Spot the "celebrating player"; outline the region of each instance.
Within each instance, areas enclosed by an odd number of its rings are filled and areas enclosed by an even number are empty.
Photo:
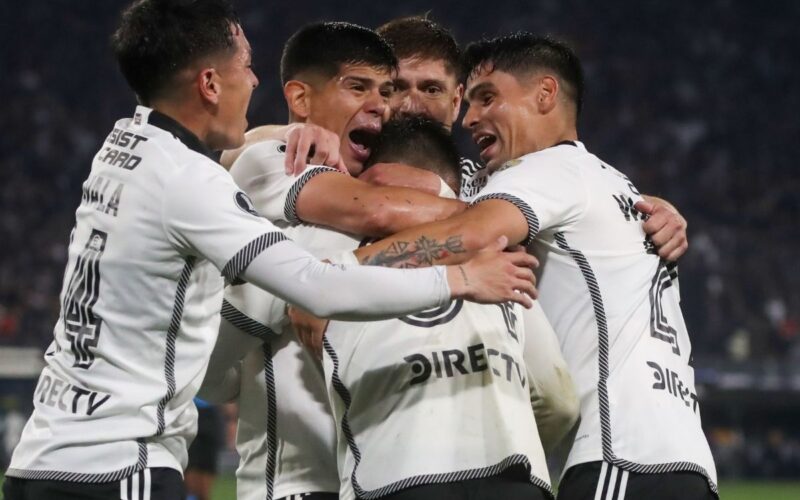
[[[34,410],[7,470],[4,492],[6,499],[62,498],[66,496],[180,498],[183,490],[180,471],[186,464],[186,443],[193,435],[197,417],[192,401],[201,380],[217,333],[224,278],[233,283],[247,281],[321,314],[365,319],[413,312],[461,298],[498,302],[531,300],[516,290],[534,294],[529,267],[535,260],[488,250],[463,267],[403,271],[327,265],[297,246],[258,213],[227,172],[211,159],[211,150],[236,147],[242,144],[250,95],[259,82],[251,70],[250,48],[235,14],[226,0],[200,0],[190,3],[167,0],[141,0],[128,7],[113,38],[114,50],[124,76],[141,102],[132,118],[118,121],[95,158],[76,215],[62,293],[62,309],[34,396]]]
[[[560,499],[599,498],[603,491],[615,498],[667,498],[713,498],[717,490],[714,463],[700,425],[699,408],[690,361],[691,347],[680,309],[677,288],[671,269],[657,254],[641,228],[642,214],[633,207],[640,195],[629,179],[590,153],[577,139],[576,123],[582,102],[583,77],[578,59],[567,45],[524,33],[473,44],[466,51],[469,75],[466,95],[470,104],[463,125],[471,130],[491,177],[472,207],[458,216],[395,235],[356,252],[363,261],[401,266],[457,261],[459,256],[443,251],[455,241],[470,249],[500,235],[528,246],[543,262],[539,271],[540,301],[555,330],[579,392],[582,418],[559,492]]]

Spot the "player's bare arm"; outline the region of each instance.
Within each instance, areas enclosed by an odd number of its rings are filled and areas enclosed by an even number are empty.
[[[380,237],[399,232],[414,226],[447,218],[464,211],[466,205],[456,200],[441,198],[412,188],[375,186],[359,179],[331,172],[317,175],[308,181],[303,187],[297,199],[297,214],[303,222],[328,226],[338,230],[361,235]]]
[[[435,195],[440,195],[442,183],[440,177],[433,173],[405,165],[393,163],[381,163],[372,166],[359,176],[360,179],[371,184],[379,186],[398,186],[411,188]],[[414,168],[414,171],[408,170]]]
[[[505,237],[510,244],[515,245],[525,240],[528,234],[528,224],[522,213],[512,203],[502,200],[484,200],[460,214],[445,220],[427,224],[404,231],[375,243],[367,247],[363,247],[354,252],[359,261],[365,264],[404,268],[422,267],[439,264],[455,264],[466,261],[474,251],[486,246],[500,237]]]

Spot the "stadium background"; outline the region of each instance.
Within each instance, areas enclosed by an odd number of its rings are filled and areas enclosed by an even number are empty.
[[[799,251],[800,179],[796,164],[800,134],[800,64],[795,53],[800,44],[800,3],[789,1],[755,2],[716,0],[699,3],[648,0],[604,2],[548,0],[530,2],[422,1],[355,3],[309,1],[303,3],[239,0],[236,4],[254,51],[255,69],[261,80],[250,109],[250,124],[286,122],[277,69],[282,43],[302,24],[315,20],[345,20],[374,27],[394,17],[432,11],[432,17],[452,29],[460,42],[519,29],[558,35],[575,44],[587,72],[586,106],[579,126],[581,138],[592,150],[630,176],[643,192],[657,194],[675,203],[689,221],[690,250],[681,262],[682,305],[692,337],[703,419],[723,481],[722,498],[800,498],[800,286]],[[0,435],[4,435],[0,466],[17,422],[31,411],[31,390],[55,321],[68,236],[90,161],[115,119],[130,114],[135,103],[114,65],[106,44],[124,1],[36,0],[4,4],[0,48],[5,76],[0,81],[3,106],[0,115],[0,253]],[[217,499],[233,496],[229,475],[219,483]],[[459,139],[469,149],[465,133]]]

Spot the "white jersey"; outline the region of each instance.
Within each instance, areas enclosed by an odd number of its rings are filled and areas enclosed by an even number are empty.
[[[74,482],[108,482],[122,479],[146,467],[184,468],[187,460],[186,444],[196,433],[196,410],[192,401],[203,378],[218,330],[224,279],[234,283],[246,278],[320,315],[375,319],[441,305],[450,299],[443,268],[416,274],[380,268],[332,266],[318,261],[283,235],[273,224],[258,215],[247,196],[192,133],[167,116],[140,105],[132,119],[119,120],[94,159],[70,239],[67,267],[61,294],[62,309],[34,396],[34,408],[6,475],[29,479],[56,479]],[[309,290],[320,294],[310,298]]]
[[[285,311],[286,302],[250,284],[229,287],[225,292],[220,333],[200,395],[216,401],[226,401],[238,397],[239,415],[236,445],[241,460],[237,471],[237,497],[241,500],[269,500],[310,492],[339,492],[339,483],[336,460],[336,433],[321,366],[299,342],[289,326]],[[311,226],[298,226],[285,229],[286,235],[320,258],[345,250],[351,251],[358,246],[358,240],[338,232]]]
[[[694,471],[704,475],[716,492],[716,469],[702,429],[691,361],[691,345],[668,267],[660,260],[642,228],[642,215],[632,207],[641,196],[628,178],[587,151],[581,143],[569,141],[507,163],[493,175],[475,203],[488,199],[503,199],[516,205],[526,218],[530,229],[526,243],[542,264],[538,271],[539,300],[555,330],[580,396],[582,419],[566,467],[586,462],[604,460],[629,471],[644,473]]]
[[[205,392],[219,390],[221,385],[234,385],[233,394],[228,393],[226,399],[239,395],[239,416],[236,447],[241,458],[237,474],[237,495],[240,500],[268,500],[310,492],[339,492],[339,483],[336,462],[336,434],[321,367],[297,340],[288,323],[285,312],[285,302],[252,285],[244,284],[226,289],[222,313],[223,321],[218,342],[201,395],[219,396]],[[284,228],[285,233],[319,259],[357,248],[359,240],[345,234],[323,228],[310,226],[286,226],[299,222],[295,210],[297,196],[305,183],[316,174],[337,171],[326,167],[311,167],[300,177],[286,176],[284,172],[285,143],[267,140],[247,148],[230,169],[233,178],[248,194],[261,214]],[[235,381],[226,378],[230,366],[243,356]],[[231,354],[231,350],[239,350],[240,355]]]
[[[62,308],[34,395],[34,409],[13,456],[7,475],[30,479],[55,479],[79,482],[107,482],[121,479],[145,467],[167,467],[181,470],[187,459],[186,446],[196,432],[196,410],[192,400],[203,377],[218,328],[223,285],[221,272],[248,244],[265,235],[281,236],[273,224],[251,213],[245,196],[195,136],[167,116],[138,106],[134,118],[119,120],[95,157],[83,190],[70,240],[68,262],[61,295]],[[196,200],[202,200],[206,209],[198,209]]]
[[[331,403],[340,433],[338,449],[342,499],[379,498],[410,487],[494,476],[513,466],[525,469],[532,483],[550,492],[549,477],[532,407],[532,378],[526,362],[526,348],[532,348],[520,306],[508,304],[489,306],[454,301],[448,306],[397,319],[368,323],[331,322],[326,332],[324,365]]]

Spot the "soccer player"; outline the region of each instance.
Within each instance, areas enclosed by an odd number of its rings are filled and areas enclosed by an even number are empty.
[[[336,435],[320,366],[291,333],[285,313],[285,303],[248,284],[227,289],[219,338],[200,393],[217,401],[238,398],[240,411],[237,446],[241,459],[237,475],[237,490],[240,499],[286,498],[298,494],[321,499],[338,496],[339,481],[336,463]],[[366,160],[361,140],[372,144],[388,115],[387,101],[392,71],[396,63],[390,48],[372,30],[346,23],[316,23],[300,29],[286,42],[280,63],[284,92],[292,122],[323,126],[341,140],[340,156],[351,173],[360,173]],[[246,148],[230,170],[235,180],[251,195],[259,212],[283,227],[303,221],[341,228],[339,232],[316,226],[286,227],[285,231],[316,256],[324,257],[357,247],[361,238],[350,234],[382,232],[374,207],[384,200],[386,209],[401,215],[408,210],[407,200],[431,200],[436,206],[461,208],[458,203],[405,189],[384,188],[373,194],[375,187],[329,168],[312,167],[300,178],[285,176],[283,165],[288,144],[267,141]],[[346,213],[354,198],[363,200]],[[405,224],[413,224],[418,216],[413,214]]]
[[[450,305],[395,319],[363,324],[331,322],[325,334],[325,369],[329,395],[340,432],[338,451],[342,499],[365,498],[536,499],[552,495],[541,439],[554,444],[564,436],[578,417],[577,402],[553,331],[539,308],[524,312],[512,305],[476,307],[456,301]],[[448,130],[431,119],[409,115],[388,122],[374,147],[370,161],[418,166],[441,177],[457,194],[460,182],[460,159]]]
[[[567,45],[530,34],[520,33],[470,45],[466,52],[469,74],[466,96],[470,105],[463,122],[471,131],[490,173],[489,181],[470,209],[449,219],[410,230],[358,250],[357,255],[366,262],[405,266],[457,261],[459,254],[437,251],[458,242],[468,250],[500,235],[529,247],[542,264],[538,271],[541,304],[556,333],[580,395],[582,417],[559,492],[560,499],[606,498],[696,499],[715,498],[717,491],[714,463],[701,426],[691,358],[691,345],[680,309],[678,291],[669,266],[660,258],[641,228],[642,214],[633,207],[640,195],[630,179],[592,154],[577,139],[576,123],[582,103],[583,76],[579,60]]]
[[[211,159],[211,150],[238,147],[243,141],[248,103],[258,81],[252,71],[249,46],[234,11],[226,0],[199,0],[189,3],[165,0],[138,0],[127,9],[111,42],[121,69],[140,102],[132,118],[118,121],[95,157],[76,215],[62,293],[62,309],[34,396],[34,410],[8,468],[3,493],[8,500],[75,497],[180,498],[184,492],[180,473],[186,462],[186,446],[195,431],[196,413],[192,400],[202,377],[217,333],[224,278],[233,283],[247,281],[321,314],[363,319],[403,314],[443,304],[459,297],[500,302],[530,300],[514,289],[535,294],[526,268],[535,260],[521,260],[520,256],[487,251],[462,268],[394,272],[390,269],[332,266],[319,261],[292,242],[260,215],[224,169]]]
[[[394,82],[396,89],[390,101],[393,113],[408,114],[420,113],[439,121],[450,130],[459,115],[464,89],[462,83],[465,77],[462,65],[462,51],[449,31],[430,19],[416,16],[392,20],[378,28],[378,32],[392,47],[398,59],[398,72]],[[645,200],[637,203],[636,208],[650,216],[644,223],[644,229],[658,249],[659,255],[673,262],[683,255],[688,247],[686,235],[686,222],[672,205],[656,197],[644,195]],[[371,169],[362,176],[363,180],[380,185],[395,185],[412,187],[434,193],[440,189],[439,181],[434,175],[417,172],[413,175],[407,175],[402,167],[386,165]],[[486,184],[489,172],[482,163],[462,156],[462,175],[460,199],[469,203]]]

